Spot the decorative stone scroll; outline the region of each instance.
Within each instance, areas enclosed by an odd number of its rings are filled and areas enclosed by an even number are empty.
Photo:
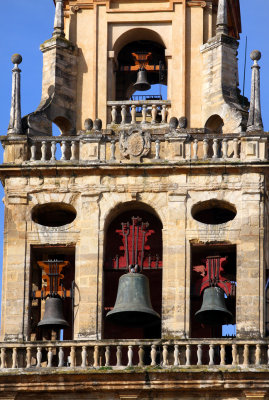
[[[124,131],[120,132],[120,140],[119,142],[121,155],[132,160],[139,160],[140,162],[141,157],[146,156],[150,152],[151,144],[151,134],[147,131],[144,132],[141,128],[131,128],[128,132]]]

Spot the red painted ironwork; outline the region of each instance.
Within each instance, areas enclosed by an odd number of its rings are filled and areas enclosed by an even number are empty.
[[[227,257],[214,256],[210,256],[205,259],[205,265],[194,266],[193,268],[196,272],[200,273],[203,278],[199,283],[200,287],[200,295],[207,287],[220,287],[226,294],[228,296],[231,294],[233,286],[231,282],[221,275],[224,273],[224,266],[227,261]]]

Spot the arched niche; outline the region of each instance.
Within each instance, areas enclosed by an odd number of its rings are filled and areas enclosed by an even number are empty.
[[[126,246],[125,238],[122,229],[122,223],[129,222],[130,226],[129,231],[129,235],[127,239],[128,247],[129,264],[133,264],[132,244],[133,238],[132,234],[133,230],[132,217],[140,217],[143,223],[148,222],[149,226],[145,238],[144,254],[141,272],[149,278],[150,294],[153,309],[161,315],[162,299],[162,224],[156,213],[152,212],[151,207],[143,206],[143,203],[129,202],[118,207],[111,212],[107,219],[105,230],[104,252],[103,309],[103,336],[107,339],[130,339],[159,338],[161,335],[161,322],[146,328],[136,326],[134,327],[114,324],[106,320],[106,314],[114,307],[117,295],[119,278],[124,274],[128,273],[125,250]],[[138,265],[141,266],[141,261],[142,251],[141,247],[143,235],[140,229],[138,237],[138,247],[137,257]],[[134,236],[136,238],[136,229]]]
[[[136,60],[137,55],[149,55],[148,62],[148,66],[145,67],[148,82],[151,86],[159,83],[165,85],[167,84],[167,67],[165,57],[165,49],[166,47],[162,39],[158,33],[150,29],[142,28],[134,28],[121,35],[117,40],[114,46],[114,55],[117,66],[115,89],[115,96],[116,100],[128,100],[138,89],[133,85],[137,80],[138,70],[133,70],[138,63],[137,58]],[[143,99],[143,93],[147,96],[155,94],[155,95],[159,95],[151,90],[141,93]],[[139,63],[142,67],[143,63],[140,59]],[[160,67],[162,71],[158,71]]]
[[[206,122],[205,127],[206,132],[209,133],[223,133],[224,120],[223,122],[223,120],[219,115],[215,114],[211,116],[210,116]]]

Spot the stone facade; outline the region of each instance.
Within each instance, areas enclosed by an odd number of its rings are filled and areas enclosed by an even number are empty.
[[[240,28],[239,3],[221,1],[217,24],[217,2],[191,1],[101,2],[57,0],[53,37],[41,46],[44,57],[42,100],[37,110],[20,120],[19,88],[15,84],[12,95],[11,132],[0,138],[5,150],[0,175],[5,191],[5,212],[0,370],[0,399],[29,399],[37,395],[45,399],[195,399],[266,399],[268,395],[268,314],[265,289],[268,265],[268,133],[263,131],[260,110],[256,108],[251,124],[251,132],[247,131],[248,109],[240,104],[236,51]],[[161,227],[162,254],[161,306],[161,335],[107,339],[104,304],[109,283],[105,267],[108,244],[116,239],[108,234],[114,220],[128,213],[143,213],[157,220]],[[205,257],[217,254],[230,256],[229,281],[233,282],[234,316],[236,323],[236,337],[230,338],[195,327],[193,319],[195,303],[195,285],[192,268]],[[127,43],[146,39],[163,46],[167,70],[168,100],[126,100],[117,98],[117,80],[118,54]],[[66,339],[38,337],[36,313],[44,317],[44,302],[32,293],[41,289],[42,274],[37,277],[36,263],[52,256],[67,257],[73,264],[72,333]],[[209,219],[215,208],[229,217],[218,223]],[[59,137],[52,136],[51,124],[56,122],[62,133]],[[50,214],[55,216],[67,222],[50,224]],[[231,26],[227,27],[224,12],[228,9]],[[68,209],[75,211],[71,220],[65,220]],[[253,79],[259,80],[257,57]],[[19,71],[14,67],[13,78],[19,83]],[[198,217],[199,212],[205,212],[205,220]]]

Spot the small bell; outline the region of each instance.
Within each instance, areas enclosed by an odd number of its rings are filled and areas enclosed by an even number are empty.
[[[147,78],[147,73],[145,69],[144,68],[140,68],[137,75],[137,80],[135,84],[133,85],[136,90],[141,91],[145,91],[151,88],[151,85],[148,83]]]
[[[54,297],[50,297],[46,299],[45,308],[45,310],[43,318],[38,324],[38,326],[44,327],[52,329],[63,329],[70,326],[68,322],[64,319],[62,299],[58,297],[52,298]]]
[[[232,322],[233,316],[231,312],[227,308],[225,303],[224,292],[221,288],[217,287],[209,287],[204,290],[203,297],[203,301],[200,310],[195,313],[195,317],[197,321],[203,324],[213,326],[218,325],[222,325],[227,324]]]
[[[132,326],[147,326],[159,321],[160,317],[158,313],[154,311],[151,304],[148,278],[144,275],[139,273],[127,273],[120,277],[116,301],[114,309],[107,314],[107,319],[118,324]]]

